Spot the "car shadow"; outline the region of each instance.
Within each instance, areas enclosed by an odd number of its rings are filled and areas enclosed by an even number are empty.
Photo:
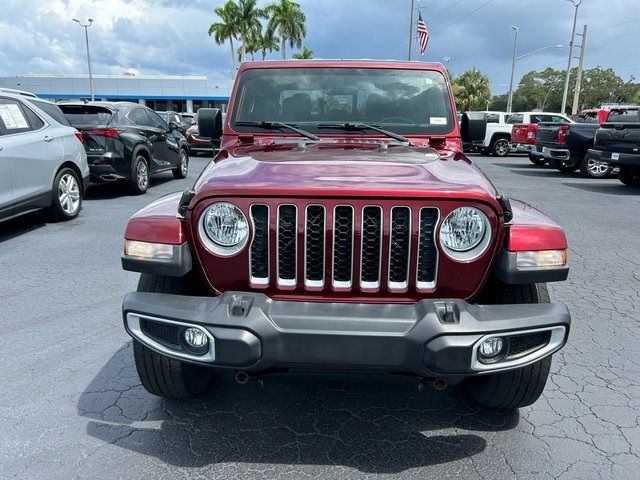
[[[126,183],[123,181],[116,181],[118,182],[95,184],[90,184],[84,197],[84,201],[101,200],[112,199],[131,195],[127,189]],[[155,187],[174,180],[173,174],[171,172],[167,173],[166,172],[153,176],[150,180],[149,189],[153,189]]]
[[[141,386],[134,366],[129,342],[110,359],[80,396],[77,407],[79,415],[88,419],[87,433],[94,438],[141,454],[154,456],[166,463],[181,467],[200,467],[221,463],[263,463],[272,464],[339,465],[370,473],[398,473],[408,469],[449,462],[479,454],[486,448],[486,439],[469,431],[489,432],[512,429],[519,423],[518,411],[493,411],[475,407],[457,388],[438,393],[429,387],[418,393],[417,380],[404,376],[366,376],[311,374],[274,374],[265,376],[263,386],[255,379],[244,385],[235,385],[230,372],[219,375],[204,398],[188,401],[171,401],[152,396]]]
[[[583,190],[590,192],[618,195],[640,195],[640,187],[628,186],[618,182],[613,184],[609,183],[604,184],[600,183],[582,183],[566,182],[562,185]]]
[[[42,209],[28,214],[18,216],[18,217],[0,223],[0,243],[7,241],[45,226],[48,220],[47,214]]]
[[[533,168],[513,168],[509,170],[513,173],[519,175],[534,177],[560,178],[575,177],[577,178],[581,175],[577,172],[564,173],[552,168],[546,167],[539,167],[533,166]]]

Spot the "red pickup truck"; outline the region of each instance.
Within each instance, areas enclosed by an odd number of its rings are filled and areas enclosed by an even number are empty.
[[[535,150],[536,137],[538,124],[536,123],[530,123],[528,124],[514,124],[512,128],[511,137],[511,142],[512,148],[519,152],[528,153],[530,161],[536,165],[543,165],[547,162],[543,157],[536,155],[531,152]]]
[[[132,216],[126,229],[122,267],[141,273],[137,291],[127,294],[123,304],[124,327],[133,338],[133,355],[142,384],[150,393],[169,398],[190,398],[206,391],[216,370],[233,370],[238,384],[270,372],[315,371],[411,374],[421,383],[427,378],[437,390],[462,382],[480,405],[496,408],[515,408],[531,404],[540,396],[548,376],[552,355],[567,342],[571,316],[563,304],[550,303],[545,282],[565,280],[568,274],[566,237],[561,227],[529,205],[500,194],[485,175],[461,151],[461,134],[451,88],[444,66],[419,62],[306,60],[244,63],[239,70],[224,123],[218,110],[202,109],[198,111],[199,135],[221,141],[221,150],[188,191],[163,197]],[[484,137],[487,119],[463,116],[462,129],[471,141]]]

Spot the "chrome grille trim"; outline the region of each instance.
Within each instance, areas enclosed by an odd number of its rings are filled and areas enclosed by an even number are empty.
[[[265,204],[252,204],[250,207],[250,217],[252,226],[253,236],[250,246],[249,255],[249,276],[251,284],[258,287],[265,287],[269,285],[270,262],[270,211],[269,205]],[[266,208],[266,272],[267,272],[266,276],[254,276],[254,247],[257,237],[257,233],[254,209],[258,208],[262,207]]]
[[[437,238],[437,229],[440,222],[441,214],[440,209],[436,207],[425,206],[420,208],[419,212],[418,233],[417,268],[416,266],[416,287],[419,291],[432,290],[436,287],[439,268],[439,254]],[[434,268],[434,276],[432,281],[420,281],[420,276],[422,245],[422,215],[424,210],[434,210],[436,213],[435,221],[431,225],[433,232],[433,238],[432,238],[435,255]]]
[[[335,289],[343,290],[347,290],[351,289],[353,281],[353,264],[354,242],[354,231],[355,211],[352,205],[335,205],[333,212],[333,239],[332,262],[332,284]],[[336,255],[337,251],[336,240],[337,211],[342,208],[346,208],[350,209],[351,213],[350,238],[350,244],[351,250],[349,253],[350,258],[349,267],[349,280],[336,280]]]
[[[375,290],[379,289],[381,285],[382,255],[384,232],[384,213],[382,207],[377,205],[366,205],[362,208],[361,215],[361,223],[360,260],[360,285],[362,290]],[[365,257],[364,252],[366,238],[365,237],[365,209],[377,209],[379,216],[379,237],[378,241],[379,243],[377,255],[378,270],[377,279],[376,281],[367,281],[363,280],[363,275],[365,267],[364,262]]]
[[[298,243],[298,207],[294,204],[280,204],[277,209],[276,232],[276,267],[277,283],[279,287],[290,288],[295,287],[297,283],[297,265]],[[291,256],[293,259],[293,278],[282,278],[282,273],[281,268],[285,263],[286,260],[280,257],[283,256],[281,250],[281,240],[283,236],[282,231],[282,209],[285,207],[293,207],[295,214],[294,220],[293,249]]]
[[[304,245],[304,281],[305,287],[312,289],[320,289],[324,287],[325,279],[326,251],[326,209],[324,205],[318,204],[308,204],[305,209],[305,222]],[[309,256],[309,229],[309,208],[321,208],[323,217],[322,222],[321,234],[322,236],[322,261],[321,263],[322,279],[308,279],[308,267],[307,263]]]
[[[389,290],[403,291],[408,288],[409,280],[409,275],[411,256],[412,219],[412,212],[410,207],[406,206],[395,206],[391,208],[389,227],[389,245],[388,268],[388,284]],[[392,258],[394,255],[398,255],[398,250],[394,248],[394,227],[393,223],[394,219],[394,211],[399,210],[400,209],[406,209],[408,212],[407,234],[406,256],[407,256],[406,267],[404,271],[404,281],[396,281],[392,280]]]

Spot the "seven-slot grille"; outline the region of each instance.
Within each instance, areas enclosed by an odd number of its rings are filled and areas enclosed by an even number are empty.
[[[395,206],[386,212],[379,205],[367,205],[356,208],[350,205],[327,206],[312,204],[300,208],[292,204],[279,204],[271,214],[268,205],[252,204],[250,212],[254,233],[250,249],[250,271],[251,283],[256,286],[266,286],[274,283],[280,288],[292,288],[303,287],[309,290],[329,288],[339,291],[349,291],[356,288],[366,291],[376,291],[383,288],[396,292],[406,291],[411,283],[419,290],[435,289],[438,257],[434,237],[439,211],[436,207],[411,208],[407,206]],[[297,266],[301,256],[304,263],[301,269]],[[275,262],[270,263],[270,255],[275,255]]]

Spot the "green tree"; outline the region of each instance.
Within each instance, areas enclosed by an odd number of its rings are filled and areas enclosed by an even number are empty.
[[[493,96],[490,103],[489,110],[502,111],[506,111],[507,104],[508,100],[508,93],[499,95]]]
[[[276,33],[280,36],[281,42],[280,50],[282,55],[282,59],[286,59],[286,45],[288,41],[290,48],[301,48],[303,39],[306,35],[306,17],[299,4],[291,0],[279,0],[278,2],[267,6],[265,10],[269,17],[267,31],[274,37]]]
[[[454,79],[454,93],[458,109],[462,111],[473,110],[483,110],[487,108],[491,100],[490,81],[489,77],[481,72],[475,67],[463,73]]]
[[[240,61],[243,62],[248,48],[257,36],[261,34],[262,26],[260,20],[266,17],[266,11],[257,7],[257,0],[239,0],[237,7],[237,13],[236,22],[238,35],[242,41],[240,56]]]
[[[234,58],[235,54],[233,43],[233,39],[238,37],[237,20],[238,13],[237,10],[237,6],[233,0],[229,0],[221,7],[217,7],[214,11],[221,21],[214,23],[210,25],[208,32],[209,36],[213,36],[215,41],[218,45],[222,45],[228,40],[230,44],[231,54],[231,66],[232,72],[235,72],[235,62]]]
[[[291,58],[298,59],[312,59],[313,57],[313,51],[307,47],[303,46],[302,50],[299,52],[293,54]]]
[[[262,60],[266,59],[267,52],[278,51],[280,50],[279,44],[280,40],[279,38],[275,36],[267,30],[261,35],[257,42],[257,46],[262,56]]]

